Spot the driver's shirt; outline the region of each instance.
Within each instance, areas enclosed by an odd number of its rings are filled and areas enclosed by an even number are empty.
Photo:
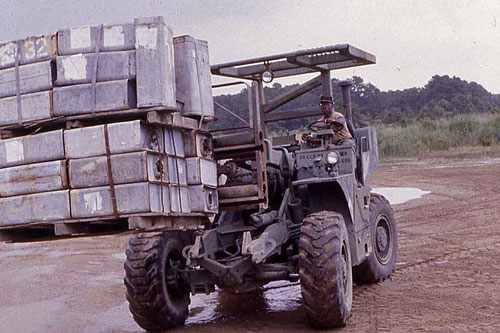
[[[316,124],[319,129],[334,129],[334,135],[333,139],[336,141],[341,139],[343,140],[352,138],[352,136],[347,127],[347,126],[344,115],[341,113],[334,111],[332,111],[332,115],[326,119],[331,121],[329,122],[325,122],[325,117],[321,117]],[[341,130],[335,130],[335,128],[331,122],[332,121],[338,121],[338,119],[342,119],[343,126]]]

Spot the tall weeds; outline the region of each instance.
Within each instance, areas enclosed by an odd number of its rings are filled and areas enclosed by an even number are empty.
[[[500,145],[500,114],[487,116],[469,116],[463,115],[448,119],[433,121],[427,118],[413,123],[404,127],[399,126],[377,125],[377,133],[379,149],[379,154],[383,157],[392,157],[415,156],[435,151],[444,151],[463,146],[487,146]]]

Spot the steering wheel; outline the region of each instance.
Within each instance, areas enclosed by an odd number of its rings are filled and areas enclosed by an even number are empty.
[[[311,130],[313,132],[318,132],[319,128],[317,125],[318,121],[315,121],[311,123],[308,126],[309,130]]]
[[[335,133],[336,132],[340,131],[343,127],[343,124],[339,122],[335,121],[330,122],[332,123],[325,123],[325,125],[330,125],[325,127],[324,129],[333,129]],[[319,121],[316,121],[309,124],[308,127],[312,132],[319,132],[317,131],[321,128],[317,125]]]

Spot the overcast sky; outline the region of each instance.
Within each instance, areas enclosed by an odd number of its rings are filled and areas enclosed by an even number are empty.
[[[376,65],[333,72],[334,77],[341,78],[358,74],[384,91],[424,86],[433,74],[457,76],[469,81],[476,81],[491,92],[500,93],[500,0],[409,1],[383,0],[358,1],[332,0],[266,0],[207,0],[203,1],[173,0],[1,0],[0,17],[0,40],[20,39],[32,35],[55,32],[58,28],[92,24],[132,22],[134,17],[162,15],[174,31],[174,35],[189,34],[197,38],[205,39],[209,42],[211,63],[217,63],[246,58],[341,43],[348,43],[378,56]]]

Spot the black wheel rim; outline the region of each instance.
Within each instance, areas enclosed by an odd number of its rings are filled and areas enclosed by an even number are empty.
[[[378,260],[382,264],[387,264],[391,258],[392,252],[392,248],[393,236],[391,227],[387,217],[384,215],[379,215],[376,222],[375,227],[375,248],[374,250]]]
[[[176,302],[184,299],[186,292],[186,288],[184,280],[182,279],[179,270],[181,266],[180,254],[174,251],[168,253],[165,265],[165,284],[167,293],[170,299]]]

